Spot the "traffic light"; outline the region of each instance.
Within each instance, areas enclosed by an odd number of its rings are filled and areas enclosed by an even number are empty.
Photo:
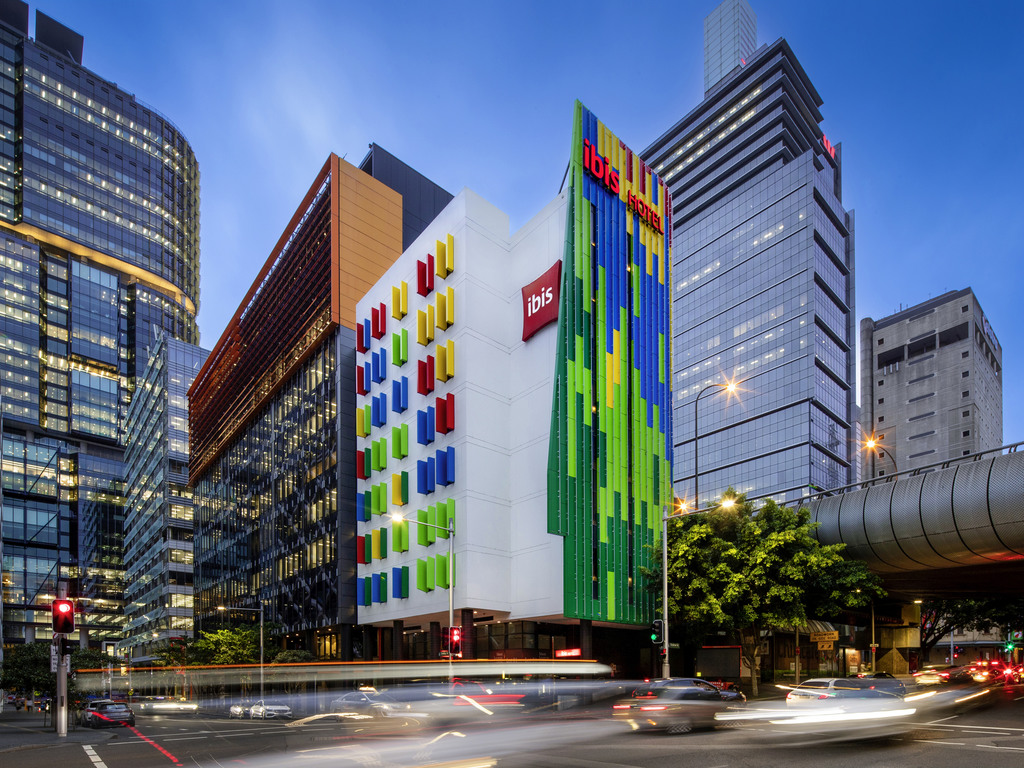
[[[656,645],[662,645],[664,641],[664,622],[660,619],[655,619],[651,625],[651,642]]]
[[[1012,640],[1008,640],[1006,644],[1005,649],[1008,653],[1012,653],[1015,648],[1015,642]]]
[[[66,599],[58,599],[53,601],[52,606],[52,628],[54,633],[63,634],[69,634],[75,631],[75,619],[74,614],[75,610],[74,601]]]
[[[461,644],[462,638],[461,627],[450,627],[449,652],[451,657],[462,658],[462,651]]]

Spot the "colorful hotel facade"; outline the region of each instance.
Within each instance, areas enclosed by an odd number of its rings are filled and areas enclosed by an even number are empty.
[[[568,188],[518,231],[510,235],[508,216],[469,190],[459,193],[356,305],[356,540],[358,621],[383,658],[436,658],[450,609],[463,632],[462,656],[499,658],[581,656],[615,663],[625,671],[645,672],[652,648],[635,628],[654,619],[655,594],[646,575],[663,516],[672,503],[671,450],[670,207],[664,182],[584,107],[576,103]]]

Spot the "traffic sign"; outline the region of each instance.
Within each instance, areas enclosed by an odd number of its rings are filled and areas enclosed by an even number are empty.
[[[831,642],[838,641],[839,637],[839,631],[827,631],[825,632],[814,632],[810,633],[810,642]]]
[[[824,651],[833,650],[834,646],[833,641],[817,641],[817,649],[820,651]]]

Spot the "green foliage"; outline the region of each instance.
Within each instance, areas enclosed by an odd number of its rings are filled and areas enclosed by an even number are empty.
[[[52,695],[56,688],[56,675],[50,671],[50,642],[38,642],[13,646],[5,650],[3,666],[0,670],[0,688],[10,692],[17,691],[28,693],[37,692]]]
[[[274,657],[272,663],[277,664],[303,663],[314,662],[316,658],[313,654],[306,650],[297,649],[281,650]]]
[[[222,629],[212,632],[202,632],[201,637],[192,642],[190,646],[192,663],[217,665],[236,664],[251,664],[259,662],[259,628],[241,627],[232,629]]]
[[[808,509],[790,510],[769,500],[758,510],[741,495],[733,508],[721,508],[705,514],[687,516],[669,523],[669,606],[673,621],[704,633],[710,629],[724,629],[736,635],[752,674],[752,683],[755,694],[760,640],[764,630],[804,624],[809,615],[832,615],[845,608],[866,605],[872,597],[884,594],[876,577],[869,573],[863,564],[844,558],[844,545],[821,545],[815,537]]]

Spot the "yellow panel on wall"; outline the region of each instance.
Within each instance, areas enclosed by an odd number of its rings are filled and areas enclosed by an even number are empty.
[[[436,243],[435,270],[437,276],[444,279],[448,273],[446,251],[446,244],[438,239]]]
[[[446,256],[446,267],[449,274],[454,271],[455,257],[454,237],[450,234],[447,235]]]
[[[449,286],[446,292],[446,318],[446,323],[449,327],[455,323],[455,293],[453,287]]]
[[[448,326],[447,316],[448,318],[447,303],[447,294],[438,291],[437,295],[436,312],[436,325],[438,329],[446,330]]]

